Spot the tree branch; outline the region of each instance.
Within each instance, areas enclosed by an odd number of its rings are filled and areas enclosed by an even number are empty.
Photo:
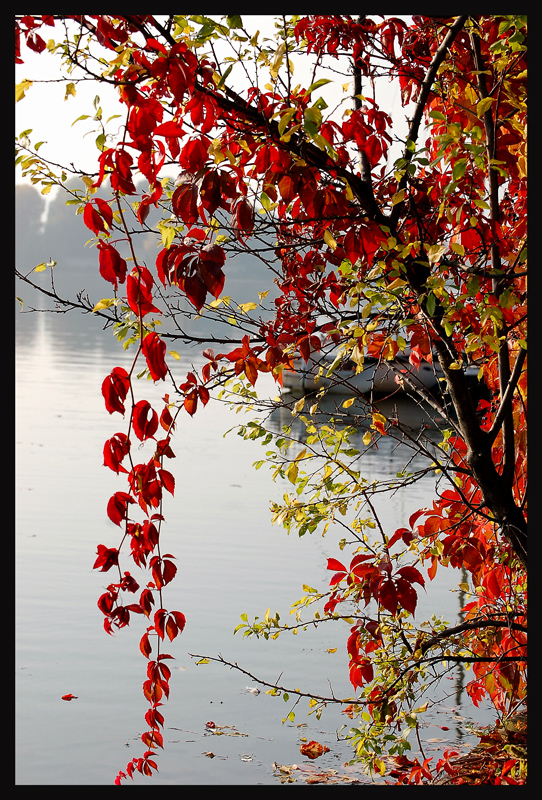
[[[424,111],[435,77],[440,66],[443,62],[453,42],[467,21],[469,15],[461,15],[455,20],[435,54],[422,83],[420,95],[415,109],[407,139],[412,142],[416,142],[418,137],[419,129]],[[391,228],[395,230],[404,201],[395,205],[391,212],[389,220]],[[408,178],[406,170],[399,183],[398,190],[405,188]],[[414,152],[406,147],[403,157],[408,163],[412,158]]]
[[[521,348],[519,352],[511,374],[505,391],[502,396],[500,405],[488,435],[490,442],[493,443],[503,423],[505,415],[509,413],[509,408],[511,404],[513,395],[522,371],[523,364],[527,355],[527,351]]]

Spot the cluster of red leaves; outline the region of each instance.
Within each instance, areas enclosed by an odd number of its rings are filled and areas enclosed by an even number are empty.
[[[352,560],[348,569],[340,562],[332,558],[328,559],[327,568],[335,572],[330,581],[330,586],[334,586],[345,579],[347,587],[354,587],[367,606],[372,599],[376,600],[383,608],[394,616],[400,607],[414,615],[417,603],[417,593],[412,584],[417,583],[424,587],[425,581],[419,570],[412,566],[405,566],[393,572],[393,567],[389,556],[385,556],[377,560],[373,555],[356,555]],[[333,610],[335,606],[342,598],[335,592],[333,599],[329,601],[325,608],[326,612]]]

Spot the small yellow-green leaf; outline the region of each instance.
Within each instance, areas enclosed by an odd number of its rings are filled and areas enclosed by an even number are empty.
[[[407,282],[401,278],[396,278],[387,288],[390,290],[396,289],[406,285]],[[373,330],[379,323],[375,321],[376,324],[371,323],[367,326],[367,330]],[[371,328],[371,324],[373,327]]]
[[[174,239],[175,235],[175,231],[173,227],[165,225],[159,223],[158,228],[161,234],[162,240],[162,244],[165,249],[169,249]]]
[[[45,264],[47,263],[43,262],[42,263],[36,266],[33,271],[36,272],[40,272],[45,270],[47,265]]]
[[[310,94],[317,89],[331,82],[331,80],[323,78],[318,80],[309,87],[306,91],[307,94]],[[349,84],[344,84],[347,88],[351,85]]]
[[[278,125],[278,130],[281,137],[283,135],[288,124],[295,114],[297,109],[295,108],[288,108],[282,116]]]
[[[462,244],[458,243],[452,243],[451,242],[450,247],[454,253],[458,255],[463,256],[465,252],[464,246]]]
[[[404,200],[405,193],[405,189],[401,189],[401,190],[395,193],[392,198],[392,206],[394,206]]]
[[[196,665],[205,665],[210,663],[210,659],[206,658],[203,658],[196,662]]]
[[[112,299],[108,299],[104,298],[105,299],[102,299],[94,306],[93,311],[94,312],[104,309],[108,308],[116,302]]]
[[[480,119],[484,114],[491,106],[494,101],[495,103],[495,98],[487,97],[482,99],[477,103],[476,112],[477,115]]]
[[[171,350],[170,349],[169,354],[176,360],[180,360],[181,357],[180,356],[178,352]]]

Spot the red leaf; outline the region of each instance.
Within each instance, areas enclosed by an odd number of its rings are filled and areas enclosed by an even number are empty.
[[[132,417],[132,422],[135,434],[141,441],[153,437],[158,427],[158,415],[146,400],[140,400],[134,407]]]
[[[413,513],[409,519],[409,525],[411,530],[413,529],[414,525],[414,524],[419,517],[423,515],[427,512],[431,510],[430,509],[426,507],[419,510]]]
[[[109,499],[107,507],[107,514],[111,521],[118,525],[126,518],[127,507],[129,503],[135,503],[134,499],[128,494],[124,492],[117,492]]]
[[[165,626],[167,615],[167,611],[163,608],[156,611],[154,615],[154,626],[160,638],[162,639],[164,638]]]
[[[397,591],[394,582],[390,579],[385,579],[380,585],[378,592],[378,599],[385,609],[389,611],[392,615],[396,614],[398,602]]]
[[[197,409],[198,399],[198,394],[196,389],[194,389],[185,396],[184,402],[184,406],[186,410],[190,415],[194,415],[194,414]]]
[[[410,566],[406,566],[398,570],[398,574],[403,578],[411,583],[417,582],[423,587],[425,587],[425,581],[421,573],[414,567]]]
[[[331,570],[340,571],[346,574],[347,571],[345,566],[337,560],[333,558],[329,558],[327,562],[327,569]]]
[[[70,701],[73,699],[78,699],[78,697],[70,693],[71,694],[67,694],[63,695],[61,699],[65,700],[66,701]]]
[[[175,484],[175,480],[173,475],[168,471],[160,468],[159,473],[160,477],[163,487],[173,495],[174,495]]]
[[[403,540],[406,545],[412,540],[413,536],[411,532],[408,528],[398,528],[395,532],[391,538],[388,543],[388,548],[393,546],[399,539]]]
[[[110,549],[100,544],[97,548],[98,557],[93,565],[93,569],[97,569],[100,568],[100,571],[105,572],[109,570],[112,566],[118,565],[118,558],[119,550],[112,548]]]
[[[165,359],[166,344],[157,333],[153,331],[147,334],[143,340],[142,345],[142,352],[146,359],[153,381],[161,380],[165,379],[167,372],[167,367]]]
[[[351,683],[355,687],[361,687],[364,683],[368,683],[372,681],[374,676],[374,672],[372,664],[369,659],[364,659],[359,662],[352,662],[350,666],[349,675]]]
[[[110,439],[106,441],[103,452],[104,456],[104,466],[108,467],[118,474],[120,472],[126,473],[127,471],[120,463],[130,450],[130,441],[126,434],[122,433],[117,433]]]
[[[178,634],[178,629],[175,620],[170,615],[167,620],[165,629],[169,639],[171,642]]]
[[[196,223],[199,219],[199,214],[197,202],[198,198],[198,192],[195,183],[190,182],[180,184],[173,194],[171,202],[173,211],[184,223],[188,225]]]
[[[154,281],[150,272],[146,267],[139,267],[133,269],[126,279],[126,287],[128,304],[135,314],[144,316],[150,312],[161,313],[159,309],[152,304],[152,289]]]
[[[417,593],[409,582],[402,578],[398,578],[396,582],[398,604],[399,602],[403,608],[414,615],[417,603]]]
[[[154,130],[154,136],[158,135],[163,136],[167,138],[178,138],[184,136],[185,132],[181,124],[175,121],[171,120],[157,126]]]
[[[177,611],[172,611],[171,613],[174,617],[180,632],[183,632],[186,622],[185,615],[181,612]]]
[[[110,414],[116,411],[124,415],[125,411],[124,401],[126,398],[130,384],[130,380],[127,372],[121,367],[115,367],[102,383],[102,394],[104,398],[107,410]]]
[[[177,571],[176,565],[171,561],[167,559],[163,559],[163,567],[162,571],[163,583],[165,585],[172,581]]]
[[[97,234],[101,232],[107,232],[107,230],[103,219],[93,206],[91,202],[88,202],[85,206],[83,214],[83,220],[86,226],[92,231]]]

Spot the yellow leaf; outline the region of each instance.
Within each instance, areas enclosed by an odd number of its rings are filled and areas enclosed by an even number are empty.
[[[171,350],[170,349],[169,354],[176,360],[180,360],[180,356],[178,352]]]
[[[29,80],[25,79],[20,83],[16,85],[15,90],[15,96],[16,102],[20,101],[21,99],[25,97],[25,92],[29,89],[33,82]]]
[[[70,95],[75,97],[76,95],[76,90],[75,85],[74,83],[70,83],[66,85],[65,100],[66,101]]]
[[[111,299],[102,299],[94,306],[93,311],[94,312],[104,309],[108,308],[112,305],[114,301]]]
[[[256,309],[259,305],[251,300],[250,302],[239,304],[238,308],[242,311],[241,312],[246,314],[248,311]]]
[[[291,483],[295,484],[297,478],[298,472],[298,468],[297,463],[293,462],[288,467],[285,472],[286,476]]]
[[[402,286],[406,285],[406,281],[400,278],[396,278],[387,288],[391,290],[402,287]]]
[[[448,368],[451,370],[460,370],[461,368],[461,363],[455,361],[451,363],[450,364]]]
[[[355,402],[355,398],[350,398],[346,400],[345,400],[342,405],[343,408],[349,408]]]
[[[490,108],[493,102],[495,102],[495,98],[487,97],[482,99],[477,103],[476,110],[477,117],[479,118],[483,117],[484,113]]]
[[[465,254],[465,250],[463,246],[459,243],[452,242],[450,246],[453,252],[457,254],[458,255],[462,256]]]
[[[435,264],[444,254],[446,250],[446,245],[430,245],[425,248],[426,252],[427,258],[430,264]]]
[[[336,241],[330,232],[327,228],[324,232],[324,236],[323,237],[326,244],[334,251],[337,247],[337,243]]]
[[[401,189],[401,190],[395,193],[392,198],[392,206],[394,206],[399,203],[403,201],[405,194],[405,189]]]
[[[285,42],[282,42],[277,49],[270,71],[271,76],[275,81],[278,76],[278,73],[283,60],[284,55],[286,48]]]
[[[34,269],[35,272],[40,272],[45,270],[46,268],[46,263],[44,262],[40,263],[42,264],[37,265]]]
[[[362,440],[364,445],[367,446],[371,443],[372,437],[370,431],[367,431],[364,435]]]
[[[384,762],[380,759],[379,758],[375,758],[373,764],[373,765],[379,772],[381,776],[385,775],[386,771],[386,767]]]
[[[301,412],[303,409],[305,401],[305,398],[303,397],[295,403],[294,408],[294,412],[297,413]]]

